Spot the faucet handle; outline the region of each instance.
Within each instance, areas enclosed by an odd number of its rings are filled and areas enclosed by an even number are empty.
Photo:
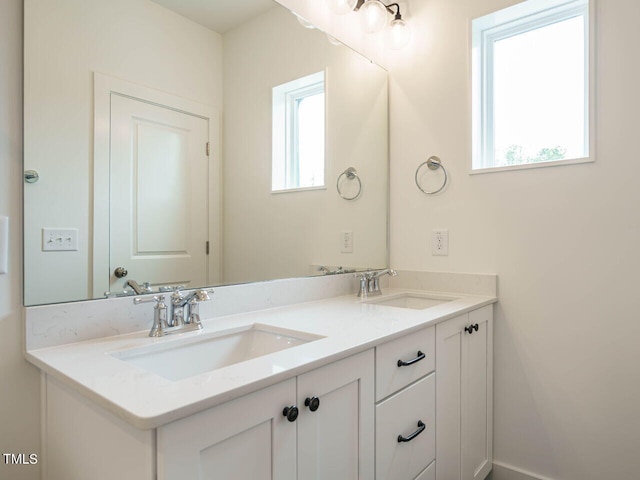
[[[154,322],[149,334],[150,337],[158,337],[166,335],[168,326],[167,321],[167,307],[165,303],[165,295],[155,295],[148,297],[137,297],[133,299],[134,306],[145,303],[155,303],[154,310]]]
[[[165,299],[165,295],[153,295],[155,296],[143,297],[135,297],[133,300],[134,305],[137,305],[145,303],[153,303],[160,304],[160,303],[164,304]]]
[[[194,292],[193,301],[194,299],[196,303],[210,300],[211,299],[210,294],[212,295],[215,291],[212,289],[207,290],[205,289],[199,289]]]
[[[185,296],[181,289],[177,288],[176,288],[171,295],[171,300],[173,305],[180,304],[185,297]]]
[[[199,303],[210,300],[211,299],[210,294],[214,293],[213,289],[205,290],[206,289],[201,289],[195,291],[192,293],[188,303],[189,307],[189,317],[187,323],[197,325],[198,328],[202,328],[199,312]]]

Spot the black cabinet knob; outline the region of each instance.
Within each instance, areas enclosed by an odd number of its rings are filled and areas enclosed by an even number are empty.
[[[299,412],[298,408],[295,406],[288,406],[290,407],[285,407],[283,410],[283,416],[285,416],[289,422],[293,422],[297,419]]]
[[[308,407],[310,411],[315,412],[319,407],[320,403],[320,399],[318,397],[312,396],[314,397],[307,397],[305,400],[305,406],[307,406]]]
[[[465,332],[472,334],[474,330],[477,332],[479,328],[479,324],[476,323],[476,324],[468,326],[464,328]]]

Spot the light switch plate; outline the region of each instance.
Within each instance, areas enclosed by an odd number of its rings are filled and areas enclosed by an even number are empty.
[[[9,238],[9,218],[5,216],[0,216],[0,274],[8,274],[8,260]]]
[[[54,228],[42,228],[42,251],[78,251],[78,229]]]

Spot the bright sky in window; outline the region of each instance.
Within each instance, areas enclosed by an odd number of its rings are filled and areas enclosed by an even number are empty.
[[[539,155],[542,149],[557,149],[565,154],[562,158],[569,159],[585,157],[585,55],[584,18],[580,16],[565,20],[524,33],[496,41],[494,45],[494,106],[495,166],[512,164],[508,157],[518,156],[536,161],[545,161]]]
[[[324,113],[325,95],[321,93],[303,98],[300,102],[298,108],[298,135],[299,185],[303,187],[324,185],[324,167],[325,117]]]

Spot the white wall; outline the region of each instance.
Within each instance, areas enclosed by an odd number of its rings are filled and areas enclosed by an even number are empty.
[[[640,102],[640,51],[640,3],[636,0],[599,0],[597,4],[597,163],[469,176],[471,146],[469,32],[471,19],[518,2],[510,0],[411,0],[413,44],[388,61],[391,73],[391,261],[393,268],[499,274],[499,298],[495,326],[495,461],[557,480],[636,479],[640,470],[640,415],[640,374],[638,293],[640,288],[640,166],[637,143]],[[450,187],[440,195],[429,197],[416,190],[412,177],[418,164],[432,154],[439,155],[451,174]],[[437,227],[450,229],[450,256],[433,258],[429,251],[430,232]]]
[[[40,402],[39,374],[36,368],[27,363],[22,356],[23,343],[22,314],[22,236],[21,232],[22,204],[21,198],[22,186],[22,21],[22,0],[3,0],[0,5],[0,215],[9,216],[11,224],[9,274],[0,276],[0,453],[41,453],[39,440]],[[0,457],[0,478],[16,480],[36,480],[40,474],[40,466],[5,465],[4,457]]]
[[[27,305],[92,298],[91,276],[93,151],[93,71],[106,74],[220,108],[222,99],[221,36],[148,0],[26,0],[25,91],[25,166],[40,171],[40,181],[25,188],[26,210],[25,274],[29,285],[26,300]],[[79,228],[79,250],[75,252],[41,252],[41,227]]]
[[[231,283],[273,278],[275,272],[281,277],[304,276],[315,272],[313,265],[381,268],[386,264],[387,142],[387,76],[385,71],[344,46],[332,46],[322,32],[306,29],[284,8],[277,7],[225,34],[223,38],[224,78],[223,156],[224,200],[224,281]],[[272,121],[272,88],[279,85],[326,69],[327,131],[325,190],[271,194]],[[336,178],[350,165],[357,169],[363,184],[361,196],[352,202],[340,198],[336,190]],[[353,253],[341,253],[341,231],[353,231]],[[346,195],[354,195],[357,190],[349,190],[349,182],[343,182]]]

